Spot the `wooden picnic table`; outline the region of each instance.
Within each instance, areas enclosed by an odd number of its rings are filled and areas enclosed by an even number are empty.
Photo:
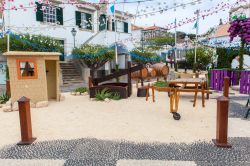
[[[149,89],[152,89],[152,99],[154,103],[155,101],[155,90],[161,92],[168,92],[170,99],[170,113],[173,113],[173,116],[175,120],[179,120],[180,119],[180,115],[177,113],[178,111],[179,100],[180,92],[178,92],[178,88],[172,87],[156,87],[153,85],[148,84],[147,88],[146,101],[148,101],[149,93]]]
[[[170,100],[170,113],[173,113],[173,115],[176,120],[179,120],[180,116],[177,112],[178,112],[179,99],[181,91],[182,92],[190,92],[195,93],[194,96],[194,100],[193,107],[197,106],[196,105],[196,100],[198,92],[201,92],[202,94],[202,106],[205,107],[205,93],[210,94],[211,94],[207,87],[207,82],[205,79],[199,78],[189,78],[187,79],[178,79],[169,81],[169,86],[167,87],[156,87],[153,85],[148,84],[147,88],[146,101],[148,101],[149,94],[149,90],[152,89],[152,99],[154,103],[155,101],[155,90],[161,92],[166,92],[169,94]],[[194,85],[194,86],[187,88],[187,85]],[[181,85],[183,86],[178,86]],[[177,119],[176,118],[177,115]]]
[[[201,92],[202,94],[202,106],[205,107],[205,93],[207,94],[207,98],[209,98],[209,94],[211,93],[208,89],[207,82],[205,78],[179,78],[181,79],[170,80],[169,82],[169,86],[178,87],[178,86],[181,87],[176,90],[179,92],[189,92],[194,93],[194,100],[193,107],[197,106],[196,105],[196,101],[198,92]],[[192,85],[191,87],[187,85]]]

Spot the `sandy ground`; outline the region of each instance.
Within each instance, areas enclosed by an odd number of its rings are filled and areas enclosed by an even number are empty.
[[[151,100],[146,103],[145,98],[137,98],[135,90],[133,96],[126,100],[112,101],[108,103],[104,102],[91,101],[88,96],[73,96],[69,93],[65,93],[66,101],[58,102],[51,102],[47,108],[32,109],[33,135],[38,138],[38,141],[61,139],[90,138],[94,138],[112,140],[127,140],[137,142],[159,142],[168,143],[173,142],[182,143],[180,142],[190,143],[196,141],[210,141],[215,138],[216,118],[216,99],[206,100],[206,107],[202,109],[200,97],[198,100],[196,108],[192,108],[192,102],[193,94],[182,94],[180,99],[179,112],[181,115],[181,120],[175,121],[169,111],[169,99],[166,92],[156,92],[156,101],[154,104]],[[20,139],[20,135],[19,116],[18,112],[11,112],[7,113],[0,110],[0,147],[9,144],[17,143]],[[229,137],[250,137],[250,122],[239,118],[229,118]],[[213,99],[218,94],[212,95]]]

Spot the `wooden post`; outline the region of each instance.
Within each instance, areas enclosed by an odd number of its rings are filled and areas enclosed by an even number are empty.
[[[92,87],[93,87],[93,82],[92,77],[89,77],[89,81],[88,84],[89,88]]]
[[[224,79],[224,90],[223,95],[226,97],[230,96],[229,95],[229,84],[230,78],[226,76]]]
[[[8,80],[6,80],[6,93],[10,98],[11,96],[11,92],[10,85],[10,81]]]
[[[227,143],[228,139],[227,141],[228,133],[228,113],[229,103],[228,94],[229,80],[228,78],[224,78],[224,96],[221,96],[217,98],[217,115],[216,132],[216,139],[214,139],[212,140],[217,147],[229,148],[233,147]]]
[[[155,89],[153,84],[152,86],[152,97],[154,103],[155,101]]]
[[[32,126],[31,122],[30,105],[30,99],[29,99],[24,96],[18,100],[19,110],[20,123],[21,131],[21,141],[17,144],[20,145],[29,145],[33,143],[33,142],[37,139],[32,137]]]
[[[131,62],[128,62],[128,77],[127,75],[128,79],[128,96],[130,97],[132,93],[132,87],[131,74]]]
[[[142,70],[140,70],[140,74],[141,86],[143,87],[144,86],[144,82],[142,81],[144,81],[142,75]]]

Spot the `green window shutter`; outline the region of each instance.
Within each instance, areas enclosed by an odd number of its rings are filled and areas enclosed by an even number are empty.
[[[79,28],[83,27],[81,25],[81,12],[77,11],[76,10],[75,15],[76,24]]]
[[[100,15],[99,20],[99,31],[105,30],[106,28],[106,15]]]
[[[57,23],[58,21],[60,25],[63,25],[63,9],[59,7],[58,6],[56,10],[57,14],[56,12],[57,16]]]
[[[36,14],[36,21],[44,22],[43,21],[43,11],[41,10],[42,8],[42,4],[39,4],[37,1],[36,3],[37,6],[36,11],[37,9]]]
[[[124,22],[124,32],[127,33],[128,33],[128,23],[126,22]]]
[[[85,13],[86,15],[87,26],[86,29],[92,30],[92,15],[87,13]]]
[[[112,31],[115,31],[115,22],[116,21],[112,20]]]

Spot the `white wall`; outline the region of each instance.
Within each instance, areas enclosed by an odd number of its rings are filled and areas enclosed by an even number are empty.
[[[79,46],[84,43],[90,38],[97,33],[99,28],[98,19],[98,12],[95,10],[93,14],[94,25],[93,31],[86,30],[80,29],[75,24],[75,11],[79,11],[84,10],[76,7],[73,5],[58,5],[63,8],[63,17],[64,25],[53,25],[46,23],[36,21],[36,15],[35,8],[27,8],[27,11],[20,10],[14,11],[16,10],[10,10],[10,19],[8,19],[8,11],[4,12],[5,16],[6,26],[9,26],[12,32],[21,33],[39,34],[52,37],[57,39],[64,40],[65,44],[65,53],[70,54],[73,47],[73,41],[74,43],[73,37],[71,33],[72,28],[76,28],[77,32],[76,37],[76,46]],[[13,2],[9,2],[12,4],[9,6],[14,6],[18,7],[21,4],[28,7],[30,0],[16,0]],[[91,43],[96,44],[105,44],[102,37],[98,37]],[[114,42],[113,32],[111,32],[111,39],[109,34],[108,36],[108,41],[109,44]],[[122,39],[127,38],[131,35],[129,34],[123,34],[119,35]],[[129,20],[129,33],[131,33],[131,24]],[[8,4],[5,5],[8,7]]]
[[[134,39],[135,44],[137,47],[141,46],[141,41],[142,31],[140,30],[132,30],[132,35]]]
[[[102,31],[89,42],[91,44],[98,44],[105,45],[109,46],[115,43],[115,32],[111,31]],[[127,46],[128,50],[132,50],[134,47],[133,41],[131,40],[132,38],[132,34],[130,33],[123,33],[117,32],[117,41],[120,43],[122,43]]]

